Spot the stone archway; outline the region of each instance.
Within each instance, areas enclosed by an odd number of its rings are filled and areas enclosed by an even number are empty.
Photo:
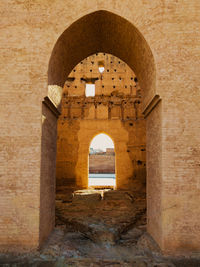
[[[93,122],[81,121],[81,130],[78,134],[79,144],[79,154],[82,155],[78,158],[76,168],[77,184],[83,188],[87,188],[88,184],[88,163],[89,145],[94,136],[98,133],[103,132],[108,133],[109,136],[111,136],[115,145],[116,176],[117,178],[116,183],[116,187],[122,189],[127,187],[128,178],[132,176],[133,168],[132,163],[129,156],[127,152],[128,133],[122,126],[120,122],[110,121],[105,121],[99,122],[95,128]]]
[[[1,32],[10,34],[2,40],[4,45],[2,61],[4,71],[1,76],[2,109],[1,114],[2,129],[1,134],[2,139],[1,180],[1,209],[2,217],[0,225],[2,235],[0,236],[1,250],[35,249],[47,238],[54,226],[54,200],[56,133],[56,117],[59,113],[55,106],[59,105],[59,94],[62,90],[62,81],[76,63],[93,51],[104,48],[121,57],[135,70],[146,97],[144,111],[147,116],[147,133],[148,219],[148,230],[160,246],[164,252],[176,253],[195,252],[200,250],[199,237],[199,204],[200,200],[199,157],[200,123],[199,108],[199,66],[198,9],[196,0],[186,1],[146,1],[135,0],[131,1],[68,1],[32,1],[31,5],[15,0],[9,6],[5,0],[2,4],[2,18],[4,22]],[[47,68],[50,56],[49,75],[49,93],[47,98]],[[17,10],[20,15],[13,23],[12,10]],[[159,100],[157,94],[162,97],[162,101],[155,105]],[[45,96],[43,108],[41,103]],[[52,54],[54,43],[56,48]],[[56,45],[56,40],[60,36],[59,40]],[[61,37],[62,32],[66,38]]]
[[[161,135],[159,130],[161,123],[161,104],[157,105],[160,101],[159,97],[156,93],[156,73],[154,59],[149,46],[139,31],[129,22],[123,18],[108,11],[100,10],[85,16],[75,22],[60,36],[55,45],[49,62],[48,79],[48,96],[59,109],[61,91],[67,76],[75,65],[88,56],[94,53],[102,51],[106,53],[110,53],[120,58],[128,64],[133,70],[137,76],[142,90],[143,108],[145,117],[154,109],[154,111],[151,115],[149,124],[147,120],[147,160],[149,159],[150,165],[147,161],[147,172],[149,176],[153,175],[154,183],[161,187],[158,181],[161,181]],[[162,230],[160,206],[161,202],[156,200],[160,199],[159,194],[161,194],[161,188],[157,188],[156,194],[150,183],[147,192],[148,190],[148,229],[156,241],[161,245],[162,236],[161,232]],[[84,164],[77,162],[77,176],[82,176],[84,172],[87,178],[87,172],[82,170],[85,169]],[[157,145],[156,152],[154,145],[155,141]],[[87,179],[79,178],[83,181]],[[88,150],[88,146],[84,149]]]

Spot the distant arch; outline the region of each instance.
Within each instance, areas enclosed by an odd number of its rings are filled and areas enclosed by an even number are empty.
[[[93,141],[96,137],[100,135],[104,135],[108,137],[113,143],[113,144],[115,148],[115,142],[112,136],[108,133],[104,131],[101,131],[92,136],[91,141],[90,139],[89,147],[90,147]]]
[[[116,186],[116,166],[115,151],[115,147],[113,139],[107,134],[102,132],[95,135],[90,142],[89,149],[88,175],[88,186],[91,187],[102,187],[115,188]]]

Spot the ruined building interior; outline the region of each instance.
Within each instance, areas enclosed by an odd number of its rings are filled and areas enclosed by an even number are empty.
[[[109,54],[102,53],[98,53],[88,57],[82,61],[72,70],[65,83],[63,91],[61,106],[61,114],[58,120],[57,154],[56,163],[56,179],[57,185],[68,185],[73,184],[80,188],[88,188],[88,156],[90,143],[94,136],[102,132],[107,133],[115,142],[117,187],[119,189],[135,189],[135,184],[144,184],[146,179],[145,140],[145,121],[141,111],[141,90],[137,78],[133,72],[123,61],[116,57]],[[95,96],[86,97],[86,86],[93,83],[95,87]],[[104,66],[105,70],[101,74],[99,70],[100,63]]]
[[[126,238],[122,237],[127,235],[127,231],[134,230],[138,239],[145,229],[146,221],[146,168],[145,121],[141,111],[141,90],[136,76],[127,64],[115,56],[105,53],[96,53],[86,58],[76,65],[67,78],[63,89],[61,105],[61,114],[58,120],[57,145],[56,172],[56,227],[67,227],[67,231],[79,232],[97,244],[113,244],[118,243],[126,246]],[[102,186],[95,187],[88,184],[89,176],[89,150],[92,139],[101,132],[108,134],[112,138],[115,145],[116,187]],[[97,163],[93,162],[93,173],[100,168],[102,173],[103,155],[95,155]],[[103,168],[108,168],[113,163],[108,154]],[[88,84],[93,86],[93,91],[87,92]],[[136,237],[131,241],[136,245]],[[136,230],[136,226],[142,227]]]
[[[127,0],[123,1],[107,0],[74,0],[35,1],[25,0],[1,0],[0,4],[1,16],[0,40],[1,44],[0,107],[0,246],[0,266],[137,266],[155,267],[160,266],[200,266],[200,164],[199,160],[200,118],[199,61],[200,49],[199,41],[200,9],[198,0],[183,1],[151,0]],[[91,142],[100,134],[106,134],[113,142],[113,148],[108,148],[105,152],[91,153]],[[114,177],[115,181],[113,185],[94,185],[89,182],[90,174],[105,174],[101,177]]]
[[[78,231],[97,244],[113,244],[118,243],[126,246],[126,240],[122,238],[132,229],[137,232],[137,238],[142,235],[146,224],[146,168],[145,121],[141,111],[141,91],[137,78],[128,65],[118,58],[112,55],[104,53],[96,53],[83,60],[73,68],[64,85],[61,104],[61,114],[58,120],[57,145],[56,172],[56,227],[67,226],[68,231]],[[90,145],[92,138],[102,132],[107,134],[112,138],[115,145],[116,187],[100,186],[96,188],[88,185],[89,169],[89,162],[88,158]],[[102,164],[102,155],[96,156],[96,166]],[[92,85],[94,90],[88,97],[87,84]],[[106,162],[105,168],[112,163]],[[131,242],[136,243],[135,236]],[[101,67],[103,72],[98,71]],[[135,228],[137,226],[142,228]]]

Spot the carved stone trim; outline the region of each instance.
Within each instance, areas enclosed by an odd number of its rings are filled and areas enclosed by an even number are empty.
[[[161,99],[159,95],[155,95],[151,101],[144,110],[143,113],[145,119],[157,105],[161,100]]]
[[[42,103],[56,116],[57,119],[61,113],[59,111],[48,96],[46,96],[43,101]]]

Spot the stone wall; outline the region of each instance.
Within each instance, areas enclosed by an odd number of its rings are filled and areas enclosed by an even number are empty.
[[[55,161],[56,163],[56,148],[57,126],[57,120],[58,114],[54,110],[50,108],[49,103],[46,98],[42,106],[42,129],[43,129],[42,133],[43,135],[41,147],[41,176],[40,181],[41,185],[40,192],[40,234],[39,238],[41,243],[46,240],[48,236],[54,228],[55,220],[55,184],[56,166]]]
[[[103,154],[99,155],[89,155],[89,173],[115,173],[115,155],[110,155]]]

